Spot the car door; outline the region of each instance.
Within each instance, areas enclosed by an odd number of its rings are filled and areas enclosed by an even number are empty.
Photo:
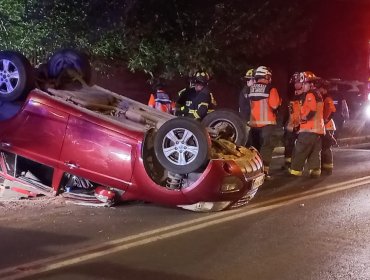
[[[61,155],[61,161],[65,166],[69,173],[88,179],[95,182],[109,186],[123,188],[130,184],[133,166],[135,160],[133,150],[133,145],[132,141],[124,135],[102,124],[75,116],[70,115],[65,140],[63,144]]]
[[[59,157],[68,121],[68,113],[62,111],[51,106],[46,105],[34,100],[30,100],[14,117],[0,122],[0,141],[1,149],[14,153],[52,167],[58,166]]]

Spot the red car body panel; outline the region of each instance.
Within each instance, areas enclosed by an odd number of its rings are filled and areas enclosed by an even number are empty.
[[[196,182],[187,187],[182,188],[181,191],[175,191],[159,186],[150,180],[147,176],[142,164],[140,164],[134,169],[133,184],[135,186],[140,186],[140,193],[135,193],[137,190],[127,191],[133,194],[133,197],[142,196],[143,199],[149,199],[154,202],[171,205],[192,204],[201,201],[208,201],[212,202],[217,201],[237,201],[252,188],[252,180],[245,182],[240,170],[238,177],[243,184],[243,186],[240,191],[231,193],[221,193],[221,184],[224,178],[230,176],[230,174],[226,173],[222,166],[224,164],[222,160],[211,160],[206,169]]]
[[[20,154],[39,162],[42,162],[50,166],[57,166],[59,162],[59,158],[68,120],[68,114],[55,108],[35,102],[31,100],[25,104],[24,108],[12,119],[0,122],[0,134],[1,132],[0,142],[2,147],[12,151],[17,154]]]
[[[191,204],[203,201],[225,201],[236,202],[244,195],[252,190],[252,180],[245,178],[240,167],[231,160],[210,160],[202,174],[194,183],[179,190],[168,189],[155,183],[147,173],[142,156],[142,148],[145,132],[129,129],[117,121],[90,111],[53,98],[35,89],[29,95],[21,110],[15,116],[10,119],[0,122],[0,141],[2,149],[7,151],[46,165],[54,168],[52,187],[56,193],[60,187],[60,181],[64,172],[73,174],[103,185],[115,188],[122,191],[121,200],[136,200],[140,199],[167,205],[178,205]],[[241,182],[242,186],[237,192],[222,193],[220,189],[223,181],[227,176]],[[9,177],[3,166],[3,177]],[[263,162],[259,162],[261,170]]]
[[[63,146],[60,157],[61,162],[77,166],[76,167],[73,174],[87,178],[105,185],[125,188],[131,181],[133,166],[136,160],[137,156],[133,148],[137,143],[128,137],[122,134],[110,129],[105,126],[80,117],[70,116]]]

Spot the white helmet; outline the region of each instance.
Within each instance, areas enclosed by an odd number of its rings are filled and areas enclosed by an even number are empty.
[[[255,76],[257,78],[267,78],[267,76],[272,76],[272,72],[270,68],[265,66],[260,66],[256,69]]]

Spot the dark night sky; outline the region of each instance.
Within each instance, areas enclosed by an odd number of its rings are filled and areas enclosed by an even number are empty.
[[[325,1],[317,12],[317,18],[314,23],[312,32],[308,38],[307,48],[305,52],[305,64],[320,76],[348,79],[367,80],[368,70],[368,41],[370,38],[370,0],[337,0]]]

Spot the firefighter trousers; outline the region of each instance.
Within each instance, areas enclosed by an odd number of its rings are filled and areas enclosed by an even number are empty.
[[[251,127],[250,131],[249,132],[249,138],[248,142],[257,149],[260,153],[265,167],[269,167],[272,158],[272,154],[275,147],[275,144],[272,137],[275,129],[276,125],[267,125],[263,127]]]
[[[293,150],[291,167],[289,172],[294,175],[302,175],[303,170],[306,160],[309,170],[313,170],[317,171],[321,170],[321,150],[322,146],[321,142],[321,135],[316,133],[308,132],[300,132],[298,136],[295,146]]]
[[[294,148],[295,142],[298,136],[298,132],[294,131],[285,130],[284,137],[284,152],[285,164],[286,164],[290,165],[292,158],[292,153]]]
[[[322,141],[321,161],[321,163],[322,169],[331,170],[333,169],[333,157],[332,146],[334,141],[335,143],[334,136],[334,131],[330,130],[327,130],[325,135],[323,136]]]

